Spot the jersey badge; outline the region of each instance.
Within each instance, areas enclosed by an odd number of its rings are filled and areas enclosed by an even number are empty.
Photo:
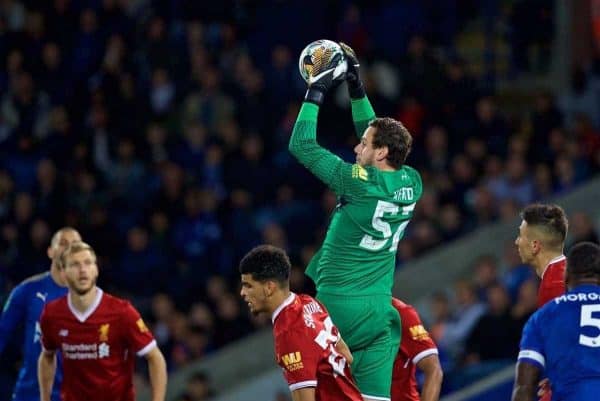
[[[99,333],[99,341],[102,342],[107,342],[108,340],[108,336],[110,325],[110,324],[106,323],[108,324],[102,324],[99,329],[98,331]]]

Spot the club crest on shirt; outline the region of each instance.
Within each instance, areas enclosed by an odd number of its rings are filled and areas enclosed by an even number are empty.
[[[301,354],[298,350],[297,352],[293,352],[285,354],[281,357],[281,361],[285,368],[290,372],[292,372],[303,368],[302,358]]]
[[[149,330],[145,324],[145,322],[141,318],[136,321],[136,324],[141,333],[144,333],[149,331]]]
[[[107,323],[101,325],[98,331],[99,333],[99,341],[102,342],[107,342],[108,340],[108,335],[110,326],[111,325]]]

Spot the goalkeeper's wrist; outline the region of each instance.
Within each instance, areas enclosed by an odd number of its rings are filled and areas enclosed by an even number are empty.
[[[305,102],[309,102],[314,104],[318,106],[321,106],[324,100],[325,96],[324,91],[319,88],[313,87],[309,87],[307,90],[304,98]]]
[[[348,89],[349,94],[351,99],[358,99],[362,98],[366,96],[366,92],[364,88],[364,86],[361,80],[359,79],[358,79],[354,81],[347,81]]]

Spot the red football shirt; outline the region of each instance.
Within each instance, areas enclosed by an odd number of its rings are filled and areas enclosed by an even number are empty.
[[[395,360],[392,379],[391,401],[419,401],[420,398],[415,377],[416,368],[416,364],[424,358],[433,354],[439,354],[436,345],[430,337],[423,325],[416,310],[412,306],[392,297],[392,304],[398,311],[400,315],[402,324],[402,335],[400,348]]]
[[[61,390],[62,401],[134,401],[133,375],[135,355],[143,356],[156,347],[156,342],[135,308],[128,302],[105,293],[98,288],[97,296],[87,312],[81,313],[74,308],[68,295],[62,297],[46,304],[40,319],[42,335],[42,346],[47,350],[56,350],[62,353],[64,377]]]
[[[548,265],[543,271],[540,285],[538,291],[538,308],[540,308],[549,301],[559,296],[563,295],[566,291],[565,275],[566,273],[566,258],[563,254],[550,261]],[[550,388],[548,388],[545,394],[540,399],[540,401],[550,401],[552,397],[552,393]]]
[[[552,259],[542,273],[540,285],[538,291],[538,308],[542,307],[546,303],[554,298],[564,294],[566,290],[565,280],[566,264],[566,258],[563,254],[558,257]]]
[[[340,337],[338,330],[333,324],[324,306],[310,296],[291,293],[281,306],[272,315],[276,359],[281,368],[291,391],[307,387],[315,387],[316,401],[362,401],[362,397],[353,380],[345,358],[335,350],[335,345]]]

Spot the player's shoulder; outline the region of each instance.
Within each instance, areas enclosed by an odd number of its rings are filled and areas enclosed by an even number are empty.
[[[47,272],[43,272],[29,277],[22,281],[19,285],[23,288],[32,288],[40,286],[44,284],[48,279],[51,273]]]
[[[561,301],[560,298],[566,296],[566,293],[560,296],[548,301],[532,314],[529,319],[530,324],[536,324],[540,321],[546,320],[547,319],[552,320],[556,319],[553,316],[560,311],[561,307],[560,306]]]
[[[404,165],[398,170],[400,179],[404,187],[405,186],[412,187],[413,191],[413,197],[415,201],[421,197],[422,193],[422,180],[419,172],[415,169],[407,165]]]
[[[411,304],[407,304],[400,300],[392,297],[392,304],[399,313],[404,327],[407,323],[414,324],[420,324],[420,319],[417,311]]]
[[[392,303],[393,307],[401,313],[415,313],[416,315],[416,311],[413,306],[404,302],[399,299],[393,297],[392,299]]]
[[[297,294],[292,302],[288,305],[279,313],[274,326],[275,334],[283,336],[287,333],[297,333],[310,328],[312,322],[313,327],[315,322],[311,320],[311,316],[315,313],[326,313],[323,306],[316,299],[304,294]]]
[[[130,301],[105,292],[103,292],[101,301],[100,305],[105,309],[117,312],[121,312],[125,310],[134,309],[134,308]]]
[[[566,258],[562,257],[562,258],[553,263],[550,263],[544,273],[542,278],[542,282],[550,282],[558,280],[564,282],[564,280],[566,269]]]
[[[45,303],[44,308],[47,313],[60,313],[68,311],[68,295],[64,295],[49,301]]]
[[[377,180],[377,176],[378,172],[377,168],[370,166],[362,166],[357,163],[351,164],[351,177],[355,180],[359,182],[368,183]]]

